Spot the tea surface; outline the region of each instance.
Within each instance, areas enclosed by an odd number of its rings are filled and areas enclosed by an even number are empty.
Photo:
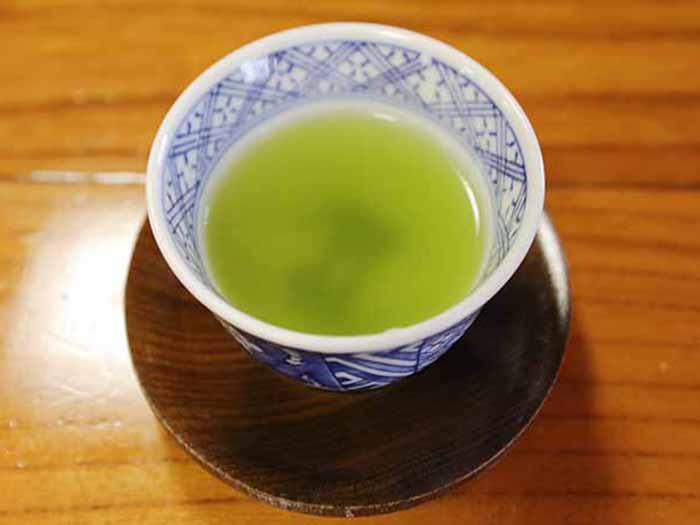
[[[281,327],[314,334],[351,335],[370,334],[423,321],[457,303],[469,293],[482,270],[486,244],[485,220],[470,182],[476,175],[473,166],[456,156],[427,129],[392,112],[344,108],[295,119],[273,129],[229,159],[222,160],[202,213],[205,253],[209,274],[222,296],[235,307],[252,316]]]

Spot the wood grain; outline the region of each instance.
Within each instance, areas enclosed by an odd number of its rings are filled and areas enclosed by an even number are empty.
[[[570,300],[565,260],[551,223],[545,217],[529,254],[509,283],[486,305],[468,332],[447,355],[421,373],[379,391],[343,395],[316,390],[281,377],[256,362],[224,331],[214,317],[183,288],[162,258],[148,223],[141,230],[130,266],[125,303],[127,331],[132,359],[144,393],[166,428],[207,470],[254,497],[277,507],[328,516],[365,516],[405,509],[434,498],[484,470],[515,443],[551,391],[563,357],[569,332]]]
[[[573,334],[559,384],[537,420],[503,462],[470,485],[408,511],[354,522],[377,524],[460,523],[527,524],[550,523],[695,524],[700,513],[700,409],[696,402],[700,388],[700,265],[700,145],[695,128],[700,109],[700,3],[639,1],[589,2],[542,0],[535,2],[329,0],[324,2],[215,0],[201,2],[50,0],[7,0],[0,3],[0,275],[0,524],[188,523],[309,524],[310,518],[266,507],[226,487],[191,461],[158,426],[140,393],[129,363],[122,312],[127,266],[143,213],[142,186],[97,183],[105,178],[64,183],[30,175],[36,170],[143,171],[153,134],[171,101],[202,69],[233,48],[269,32],[298,24],[341,19],[359,19],[397,24],[428,33],[461,48],[494,71],[521,100],[543,144],[548,184],[547,204],[569,256],[574,302]],[[196,45],[183,45],[183,35],[199,37]]]

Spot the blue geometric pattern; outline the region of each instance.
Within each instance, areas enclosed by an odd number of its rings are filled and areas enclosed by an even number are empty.
[[[498,106],[474,81],[451,66],[423,52],[382,43],[343,40],[318,42],[286,48],[245,62],[214,83],[197,101],[179,124],[167,150],[161,197],[170,233],[179,252],[204,283],[209,283],[199,252],[197,220],[199,203],[209,175],[223,154],[253,127],[292,107],[322,100],[355,98],[395,105],[415,112],[435,121],[474,152],[493,197],[495,212],[495,236],[486,271],[491,272],[505,256],[519,230],[527,199],[527,173],[521,148],[511,126]],[[224,325],[254,358],[291,377],[321,388],[346,391],[381,387],[421,370],[436,360],[462,335],[479,312],[475,312],[443,332],[406,346],[382,352],[329,355],[284,347],[245,333],[223,321]]]
[[[487,269],[489,274],[504,257],[519,229],[527,198],[527,174],[520,145],[509,123],[491,98],[472,80],[449,65],[422,52],[387,44],[364,41],[324,41],[283,49],[244,63],[214,84],[196,103],[179,125],[167,153],[162,199],[171,235],[178,249],[191,268],[206,282],[206,277],[198,250],[197,205],[208,176],[223,153],[252,127],[293,106],[322,99],[359,97],[401,106],[413,110],[439,122],[477,155],[494,198],[496,219],[494,242]]]
[[[309,385],[329,390],[348,391],[379,388],[413,374],[432,363],[452,346],[462,335],[478,314],[473,314],[455,325],[420,342],[387,351],[362,353],[338,354],[324,354],[289,348],[269,342],[241,331],[220,319],[221,323],[241,344],[252,357],[279,372]]]

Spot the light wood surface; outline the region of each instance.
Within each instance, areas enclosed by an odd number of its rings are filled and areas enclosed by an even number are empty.
[[[185,523],[304,524],[336,521],[289,513],[256,503],[202,471],[161,429],[142,398],[129,362],[123,316],[123,292],[131,250],[145,212],[140,176],[54,176],[37,170],[143,171],[151,139],[167,107],[196,74],[227,51],[274,30],[310,22],[357,19],[391,23],[430,33],[465,51],[494,71],[521,101],[541,139],[547,171],[547,205],[568,254],[574,298],[574,318],[569,352],[559,384],[532,427],[502,462],[474,482],[433,501],[404,512],[354,521],[367,524],[472,523],[515,524],[563,523],[694,524],[700,519],[700,144],[700,2],[535,2],[330,0],[322,2],[258,1],[126,2],[4,0],[0,7],[0,386],[0,524]]]

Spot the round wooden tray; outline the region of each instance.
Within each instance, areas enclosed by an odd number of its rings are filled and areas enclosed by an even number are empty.
[[[144,392],[158,418],[179,443],[213,474],[250,495],[274,506],[315,514],[350,516],[389,512],[418,504],[477,474],[496,460],[526,428],[553,387],[565,350],[570,314],[570,299],[564,256],[550,221],[545,218],[527,259],[503,290],[489,302],[467,334],[442,358],[422,372],[395,385],[366,393],[330,393],[298,384],[253,361],[206,310],[179,283],[158,252],[148,223],[143,227],[134,251],[126,291],[126,323],[133,362]]]

